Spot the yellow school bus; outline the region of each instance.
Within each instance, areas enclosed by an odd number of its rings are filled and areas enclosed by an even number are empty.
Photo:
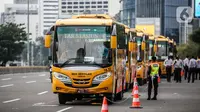
[[[166,70],[164,64],[164,60],[168,58],[169,54],[169,43],[168,45],[169,39],[164,36],[160,35],[161,36],[157,36],[155,39],[155,41],[157,45],[157,49],[156,56],[159,63],[161,67],[161,71],[163,76],[166,75]]]
[[[146,53],[145,49],[146,45],[144,45],[148,39],[146,39],[145,41],[144,36],[146,37],[143,32],[142,30],[135,29],[131,28],[130,31],[134,33],[135,33],[134,40],[136,44],[136,49],[134,53],[133,58],[136,58],[136,72],[135,74],[139,85],[143,85],[144,83],[145,78],[146,80],[146,72],[145,74],[146,68],[146,64],[145,64],[147,59],[146,57]]]
[[[65,19],[57,20],[55,24],[45,36],[45,47],[48,48],[50,47],[51,43],[53,43],[52,59],[53,64],[52,65],[52,92],[58,94],[59,103],[64,104],[68,101],[72,101],[77,99],[80,100],[84,98],[101,98],[104,96],[111,100],[121,100],[123,97],[125,81],[125,70],[126,60],[128,48],[125,33],[125,26],[113,20],[110,16],[102,14],[93,15],[89,14],[87,15],[82,15],[74,16],[70,19]]]

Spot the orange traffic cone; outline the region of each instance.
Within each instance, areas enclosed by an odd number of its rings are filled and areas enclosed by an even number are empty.
[[[134,95],[132,103],[132,106],[129,108],[142,108],[140,105],[139,94],[138,90],[138,86],[136,82],[136,85],[134,87]]]
[[[134,87],[136,86],[137,80],[138,79],[134,78],[134,83],[132,91],[132,96],[134,96]]]
[[[107,101],[105,96],[103,99],[103,102],[101,112],[108,112],[108,106]]]

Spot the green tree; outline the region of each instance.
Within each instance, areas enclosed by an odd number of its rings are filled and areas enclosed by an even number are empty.
[[[191,34],[189,38],[191,38],[189,39],[196,43],[200,44],[200,28],[198,29]]]
[[[22,53],[24,46],[26,40],[27,42],[27,35],[25,31],[25,27],[23,27],[23,24],[7,23],[8,24],[4,24],[0,25],[0,66],[5,66],[8,61],[12,61],[17,60],[20,58],[20,54]]]

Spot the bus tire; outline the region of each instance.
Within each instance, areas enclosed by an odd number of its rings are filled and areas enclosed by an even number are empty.
[[[59,104],[65,104],[67,100],[66,101],[66,97],[65,94],[61,93],[58,93]]]
[[[118,100],[122,100],[123,98],[123,91],[122,91],[118,93],[116,99]]]

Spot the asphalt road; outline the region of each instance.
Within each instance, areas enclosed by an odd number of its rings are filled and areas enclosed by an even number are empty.
[[[51,84],[49,78],[49,73],[25,73],[27,74],[1,75],[0,78],[0,112],[101,112],[101,102],[95,102],[91,103],[91,102],[86,103],[86,101],[79,101],[71,103],[67,103],[66,105],[59,105],[57,95],[51,92]],[[129,97],[132,92],[127,92],[123,101],[117,102],[115,104],[109,105],[109,112],[134,112],[132,111],[141,112],[200,112],[200,81],[198,80],[193,83],[187,83],[185,80],[181,83],[168,83],[163,79],[159,87],[159,93],[157,101],[146,101],[147,96],[146,85],[140,87],[139,90],[141,106],[144,108],[140,109],[130,109],[132,101],[132,97]]]

